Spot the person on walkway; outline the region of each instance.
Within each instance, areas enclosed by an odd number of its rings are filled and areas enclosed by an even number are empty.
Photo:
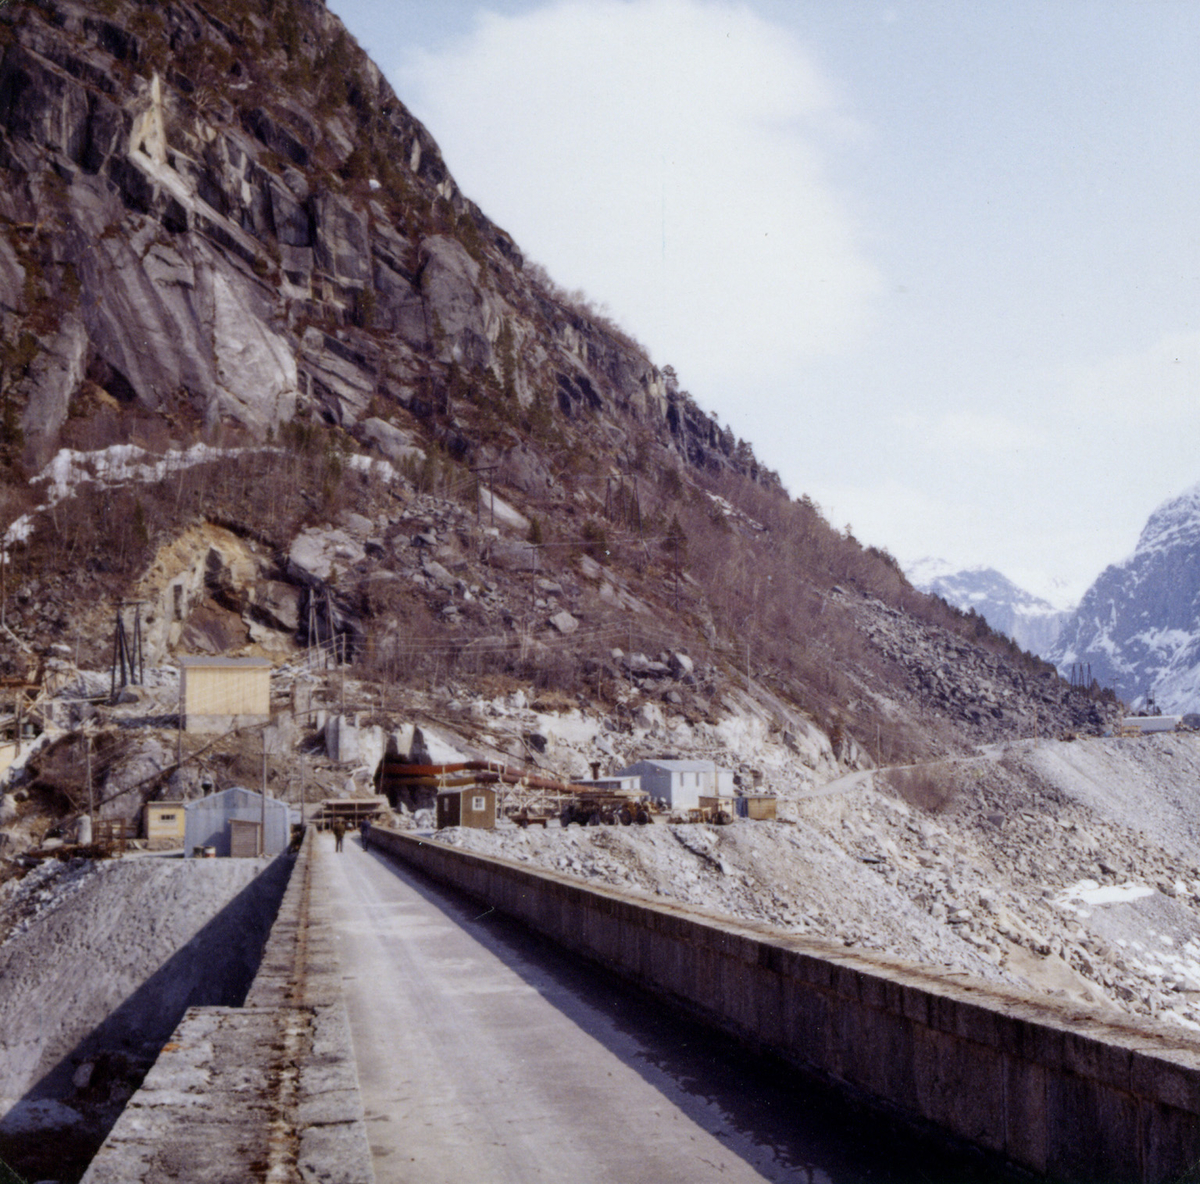
[[[343,842],[346,828],[343,820],[338,819],[334,821],[332,828],[335,840],[335,851],[340,853],[343,849]]]
[[[364,818],[361,824],[360,830],[361,834],[361,843],[364,851],[368,850],[368,840],[371,827],[371,823],[369,818]]]

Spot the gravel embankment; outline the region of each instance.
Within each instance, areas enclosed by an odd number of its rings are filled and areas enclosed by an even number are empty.
[[[790,821],[774,823],[739,822],[725,827],[666,825],[620,828],[456,830],[440,832],[439,839],[641,893],[680,900],[700,907],[1000,981],[1017,982],[1070,1001],[1200,1027],[1200,736],[1179,735],[1131,740],[1035,741],[999,746],[983,757],[944,762],[930,769],[934,793],[924,796],[879,774],[851,780],[842,792],[794,797],[780,804]]]
[[[29,1174],[38,1165],[37,1150],[51,1142],[76,1148],[83,1163],[101,1140],[189,1005],[237,1005],[250,985],[287,879],[286,860],[196,860],[144,857],[108,861],[49,862],[0,888],[0,1156]]]

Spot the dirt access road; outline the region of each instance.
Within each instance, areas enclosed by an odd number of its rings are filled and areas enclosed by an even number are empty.
[[[606,975],[574,961],[495,914],[435,888],[348,837],[343,854],[334,855],[330,836],[320,837],[327,846],[333,909],[370,1140],[378,1180],[427,1184],[531,1182],[694,1184],[697,1180],[750,1181],[902,1180],[963,1181],[1001,1178],[898,1138],[876,1118],[855,1115],[824,1093],[796,1087],[795,1080],[654,1005]]]

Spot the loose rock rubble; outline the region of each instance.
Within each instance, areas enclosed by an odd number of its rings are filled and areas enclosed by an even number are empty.
[[[855,615],[866,637],[890,663],[902,668],[908,694],[921,715],[949,719],[968,730],[979,743],[1020,736],[1060,736],[1065,729],[1095,734],[1111,726],[1119,714],[1115,700],[1092,701],[1072,692],[1050,667],[1039,675],[1003,659],[998,653],[973,645],[945,629],[920,625],[906,614],[872,597],[855,601]]]
[[[1023,742],[924,769],[925,782],[882,771],[844,779],[830,791],[793,792],[779,803],[788,822],[739,822],[723,827],[666,824],[624,828],[446,830],[438,839],[653,897],[664,896],[717,912],[1033,989],[1074,1004],[1151,1017],[1200,1031],[1200,812],[1188,802],[1200,780],[1200,737],[1176,736],[1119,741]]]

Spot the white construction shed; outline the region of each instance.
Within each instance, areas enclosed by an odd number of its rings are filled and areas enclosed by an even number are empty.
[[[700,796],[733,795],[732,771],[718,768],[712,760],[643,759],[613,774],[614,778],[641,777],[641,790],[656,799],[662,798],[673,808],[683,809],[698,808]]]
[[[270,680],[273,667],[269,660],[260,658],[200,657],[181,657],[181,707],[184,718],[184,729],[190,732],[217,733],[268,722],[270,718]]]
[[[1183,721],[1183,715],[1163,715],[1161,716],[1128,716],[1123,718],[1123,726],[1126,731],[1135,731],[1145,734],[1176,731]]]
[[[277,855],[288,847],[291,835],[292,811],[286,802],[239,787],[235,787],[187,803],[185,808],[184,843],[185,856],[193,857],[198,849],[214,848],[217,856],[264,854]],[[259,846],[260,827],[264,839]]]

